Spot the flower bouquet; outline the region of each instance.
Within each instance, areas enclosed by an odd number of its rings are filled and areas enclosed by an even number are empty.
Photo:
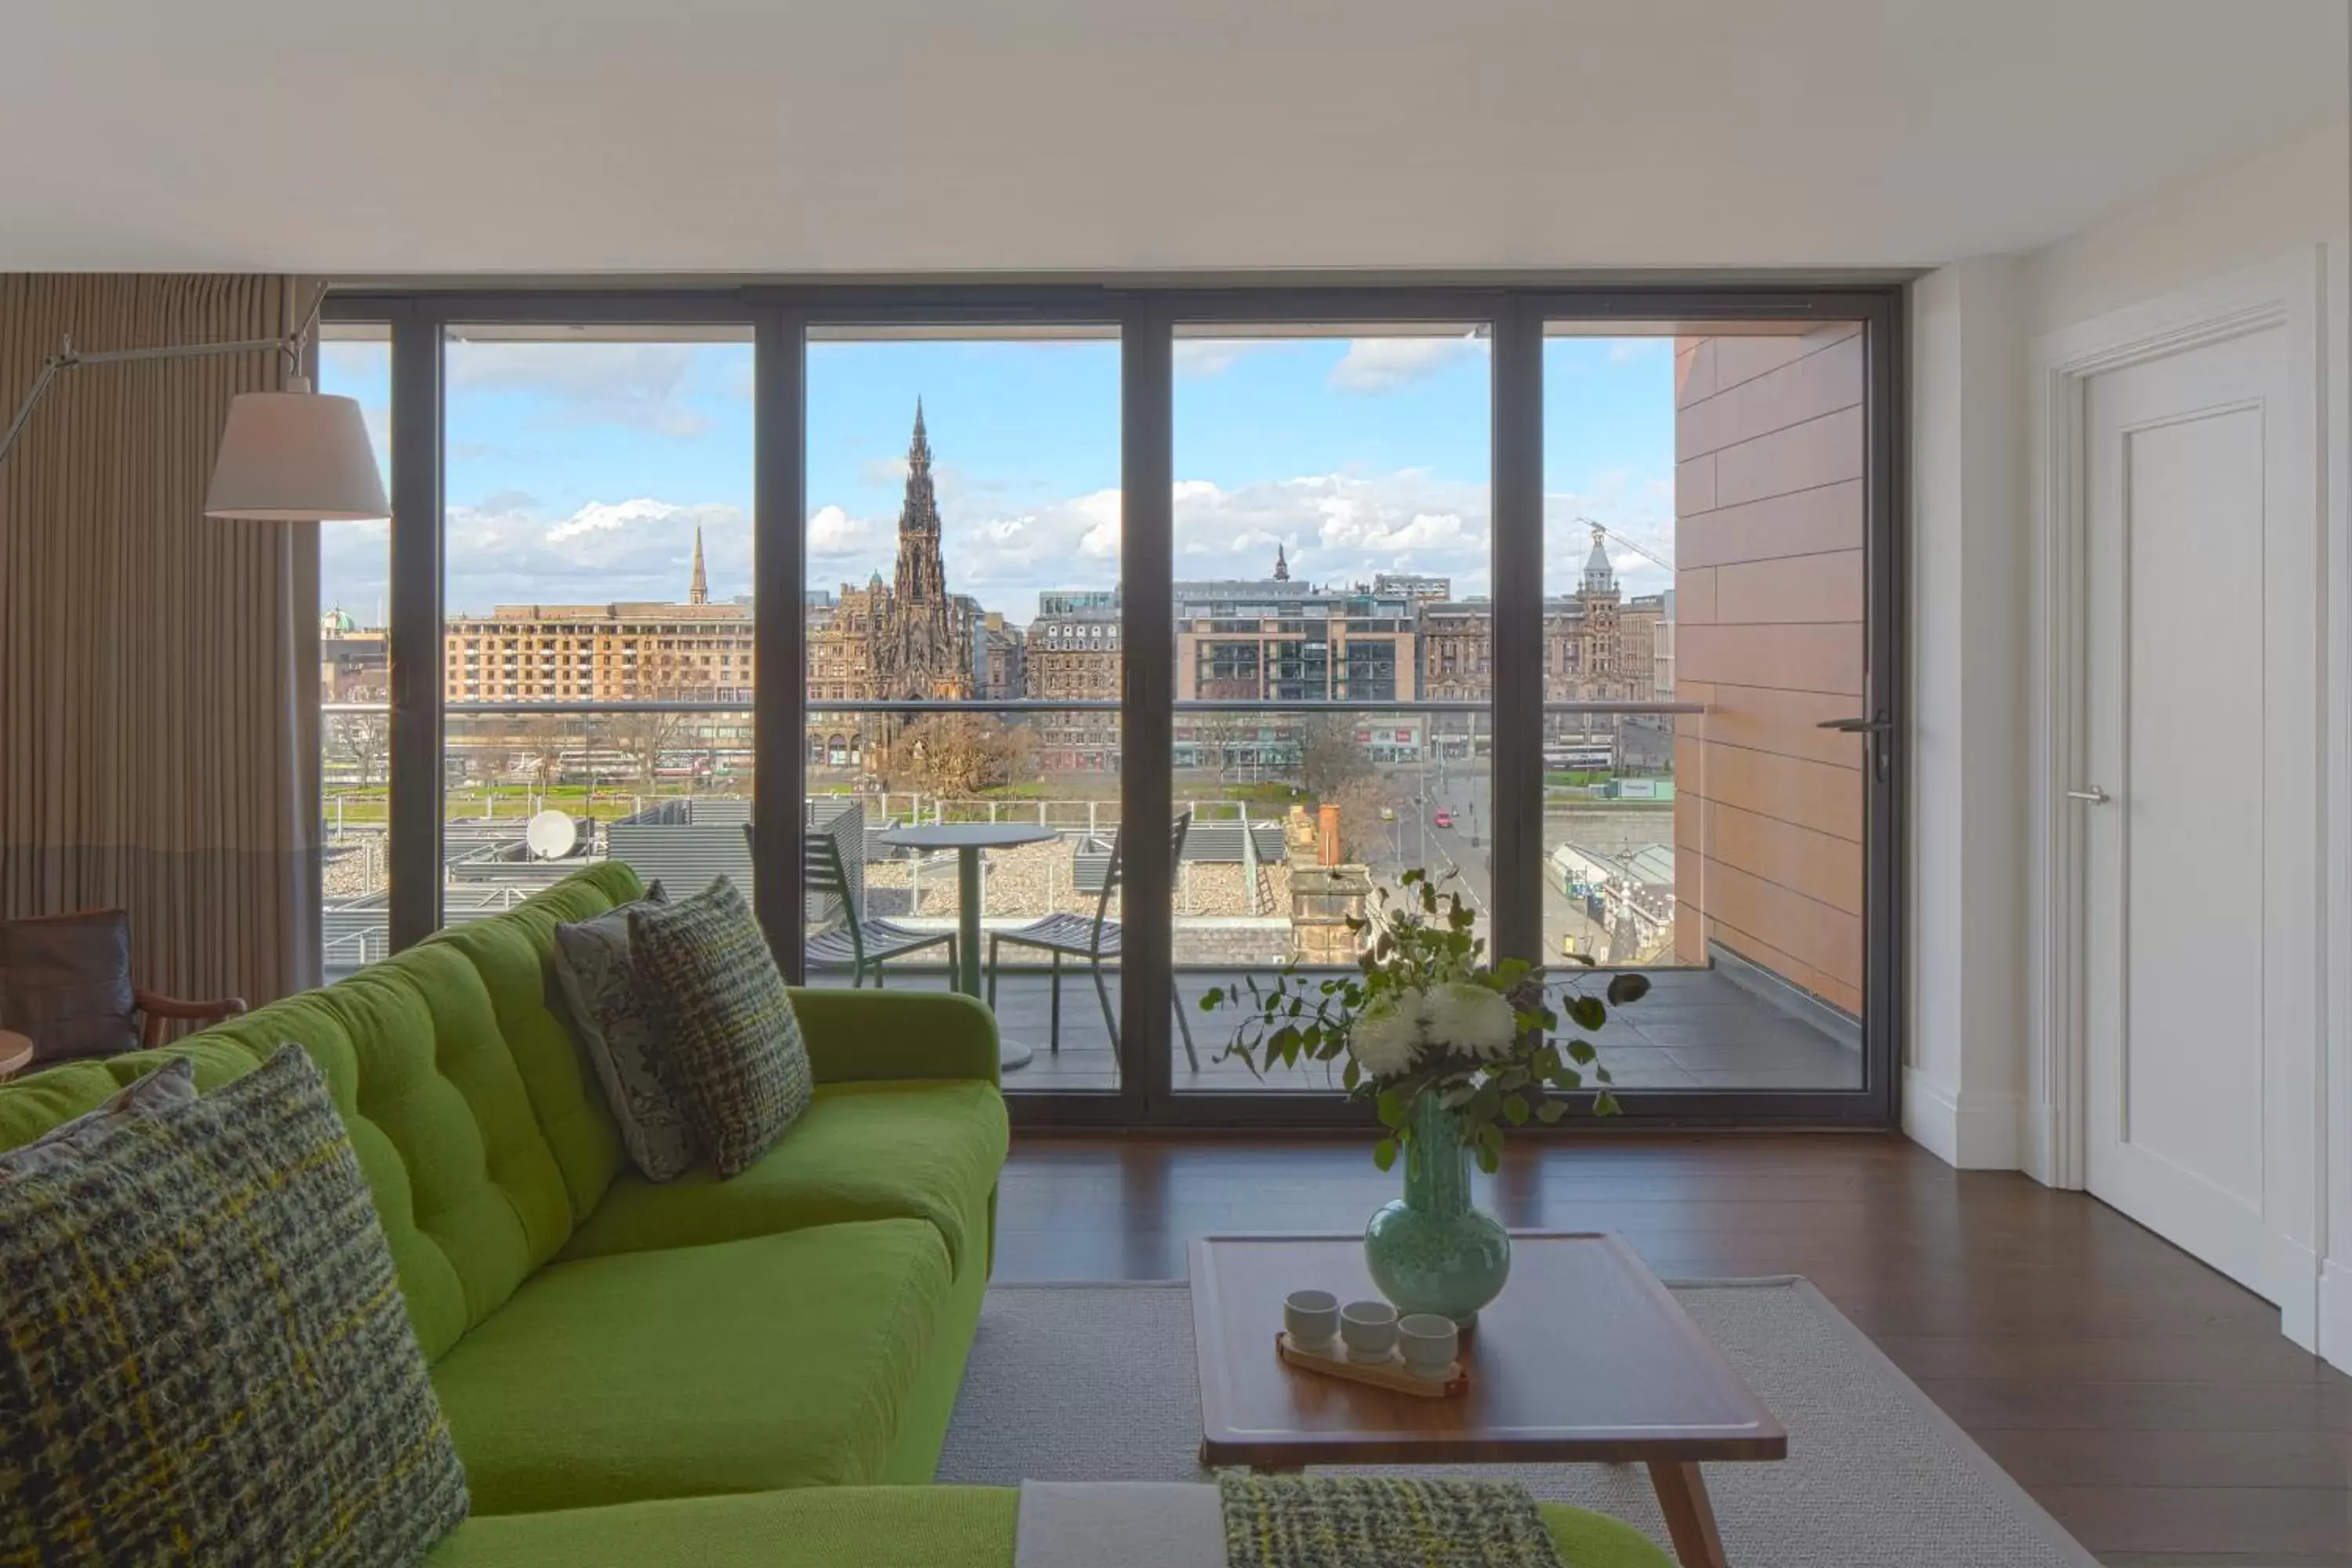
[[[1255,1072],[1311,1061],[1336,1066],[1339,1082],[1351,1096],[1372,1102],[1383,1130],[1372,1157],[1383,1172],[1405,1160],[1404,1196],[1372,1216],[1366,1249],[1375,1281],[1401,1310],[1440,1311],[1465,1323],[1500,1289],[1508,1268],[1508,1240],[1500,1225],[1470,1205],[1468,1161],[1490,1173],[1498,1167],[1507,1128],[1559,1121],[1579,1096],[1589,1095],[1594,1115],[1617,1113],[1611,1077],[1590,1040],[1561,1033],[1564,1022],[1590,1034],[1604,1026],[1609,1008],[1636,1003],[1650,988],[1639,973],[1613,973],[1598,996],[1574,984],[1556,1002],[1543,972],[1521,959],[1489,963],[1471,910],[1423,869],[1403,872],[1395,899],[1377,889],[1367,915],[1347,921],[1364,944],[1353,973],[1309,974],[1292,963],[1268,982],[1213,988],[1201,999],[1203,1011],[1237,1006],[1244,1015],[1219,1059],[1241,1058]]]

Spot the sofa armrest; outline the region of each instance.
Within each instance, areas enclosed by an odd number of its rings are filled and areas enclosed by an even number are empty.
[[[806,986],[791,992],[816,1082],[925,1079],[979,1079],[1000,1082],[998,1034],[994,1016],[977,1000],[956,994]]]

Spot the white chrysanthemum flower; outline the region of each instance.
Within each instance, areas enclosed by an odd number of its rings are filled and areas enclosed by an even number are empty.
[[[1376,1078],[1391,1078],[1411,1068],[1419,1047],[1423,998],[1418,992],[1408,991],[1377,1003],[1356,1019],[1349,1036],[1349,1048],[1362,1069]]]
[[[1460,1053],[1491,1060],[1507,1055],[1517,1043],[1516,1010],[1506,997],[1485,986],[1464,982],[1433,988],[1425,995],[1423,1021],[1430,1039]]]

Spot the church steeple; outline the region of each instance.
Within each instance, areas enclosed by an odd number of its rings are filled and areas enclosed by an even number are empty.
[[[702,530],[698,525],[696,530],[691,566],[688,604],[702,605],[709,603],[709,588],[704,552]]]
[[[1277,542],[1277,556],[1273,574],[1273,580],[1279,582],[1289,582],[1289,572],[1283,544]]]
[[[931,451],[928,439],[921,402],[919,397],[908,457],[908,469],[899,527],[899,534],[926,533],[936,536],[940,527],[931,468]]]

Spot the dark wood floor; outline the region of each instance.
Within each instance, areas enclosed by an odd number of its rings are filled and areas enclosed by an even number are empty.
[[[2105,1563],[2150,1568],[2352,1568],[2352,1382],[2282,1339],[2275,1310],[2099,1203],[2008,1174],[1955,1173],[1906,1140],[1882,1135],[1612,1136],[1517,1149],[1483,1201],[1515,1227],[1615,1228],[1667,1278],[1805,1274]],[[1188,1237],[1215,1232],[1353,1228],[1396,1190],[1357,1142],[1019,1136],[1003,1186],[997,1278],[1019,1280],[1181,1279]]]

